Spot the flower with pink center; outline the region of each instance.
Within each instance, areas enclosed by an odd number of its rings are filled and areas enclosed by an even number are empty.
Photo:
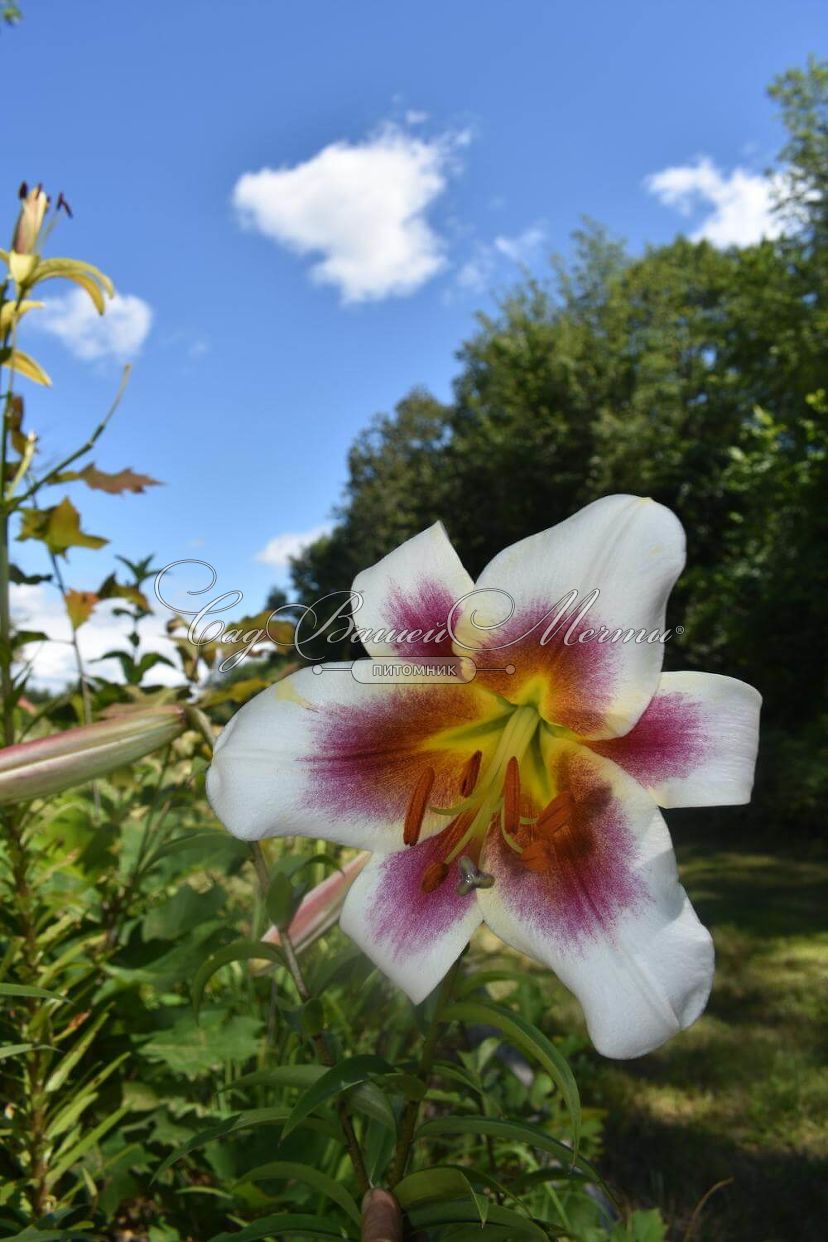
[[[477,675],[450,684],[357,680],[340,667],[305,668],[262,692],[239,711],[220,736],[207,782],[209,801],[232,833],[243,838],[302,835],[373,851],[346,898],[340,925],[416,1003],[434,988],[483,921],[508,944],[551,968],[580,1000],[594,1044],[607,1057],[643,1055],[695,1021],[706,1005],[713,974],[713,945],[680,884],[662,807],[738,804],[749,800],[757,748],[760,695],[744,682],[710,673],[662,673],[666,601],[684,562],[684,531],[671,511],[648,499],[619,495],[597,500],[566,521],[500,552],[473,584],[440,523],[423,532],[356,577],[353,590],[363,600],[357,619],[370,658],[473,655]],[[567,612],[564,605],[575,591],[579,602]]]

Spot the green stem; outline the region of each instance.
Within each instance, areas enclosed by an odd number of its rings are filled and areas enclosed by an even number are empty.
[[[364,1194],[372,1187],[360,1144],[345,1099],[339,1095],[336,1100],[336,1109],[348,1153],[360,1191]],[[301,1000],[306,1003],[312,998],[293,943],[287,929],[283,927],[280,931],[280,946],[283,950],[288,968]],[[269,886],[269,870],[263,850],[258,842],[253,842],[251,849],[264,900]],[[329,1069],[336,1064],[335,1056],[324,1033],[320,1031],[314,1038],[314,1043],[320,1062]]]
[[[456,978],[460,969],[461,958],[458,958],[442,981],[438,995],[435,1010],[423,1044],[418,1069],[418,1075],[427,1087],[437,1047],[440,1031],[442,1011],[450,1000]],[[420,1099],[410,1099],[405,1106],[400,1123],[399,1135],[389,1180],[392,1190],[405,1175],[419,1115]]]

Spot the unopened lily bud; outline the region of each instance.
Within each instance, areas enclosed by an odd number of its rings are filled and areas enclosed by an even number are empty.
[[[371,856],[363,851],[346,863],[343,867],[330,875],[305,896],[288,927],[288,932],[295,949],[299,951],[307,947],[332,927],[337,920],[349,888]],[[279,944],[280,936],[278,928],[272,926],[263,937],[264,942]]]
[[[92,780],[130,763],[175,740],[188,726],[185,708],[177,705],[166,705],[144,711],[130,712],[111,719],[8,747],[0,752],[0,805],[25,801],[58,793],[66,789]]]
[[[19,192],[22,202],[11,245],[12,252],[27,255],[34,253],[49,201],[47,196],[39,184],[30,191],[24,182]]]

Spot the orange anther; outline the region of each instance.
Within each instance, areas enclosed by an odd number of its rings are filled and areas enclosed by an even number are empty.
[[[461,792],[464,797],[468,797],[475,789],[479,775],[482,758],[482,751],[476,751],[470,758],[465,766],[461,781]]]
[[[414,846],[419,839],[422,825],[436,774],[432,768],[426,768],[421,774],[415,786],[405,814],[403,834],[404,845]]]

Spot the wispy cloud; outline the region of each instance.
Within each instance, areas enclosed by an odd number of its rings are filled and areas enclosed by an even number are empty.
[[[483,291],[497,276],[503,259],[521,266],[526,266],[536,259],[547,240],[547,232],[543,224],[538,222],[513,235],[497,235],[491,243],[478,243],[472,256],[462,264],[457,273],[457,284],[462,288],[475,292]]]
[[[270,539],[263,549],[258,552],[255,557],[256,561],[279,568],[288,568],[290,558],[296,556],[305,548],[319,538],[329,532],[331,528],[330,524],[323,524],[304,532],[280,534]]]
[[[335,142],[295,167],[267,168],[241,175],[235,186],[232,199],[242,224],[301,255],[318,255],[310,269],[312,281],[337,287],[345,304],[412,294],[445,266],[445,243],[426,216],[429,209],[445,190],[450,175],[457,166],[457,151],[470,140],[467,133],[447,133],[431,139],[417,137],[389,123],[361,143]]]
[[[96,311],[87,295],[81,290],[75,289],[63,296],[49,299],[37,317],[32,317],[33,325],[56,337],[77,357],[86,361],[109,359],[124,361],[134,358],[140,351],[149,333],[152,322],[152,310],[146,302],[137,296],[116,294],[107,304],[106,313],[102,316]]]
[[[785,220],[772,210],[781,182],[779,178],[769,178],[739,167],[726,174],[709,157],[699,157],[695,162],[666,168],[645,178],[644,187],[666,206],[675,208],[682,216],[689,217],[700,210],[704,213],[698,225],[690,235],[692,240],[707,240],[717,247],[753,245],[763,238],[775,238],[785,231]]]

